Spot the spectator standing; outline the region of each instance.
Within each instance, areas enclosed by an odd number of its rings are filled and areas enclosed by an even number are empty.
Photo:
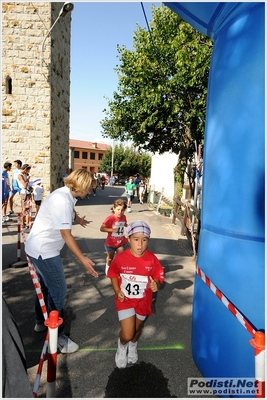
[[[69,176],[72,171],[72,169],[68,167],[66,170],[66,171],[63,175],[63,187],[64,185],[64,181],[67,176]]]
[[[55,309],[59,312],[59,316],[63,318],[63,311],[65,300],[67,287],[60,252],[65,243],[84,267],[87,272],[94,277],[98,277],[98,274],[93,267],[94,262],[83,254],[71,232],[73,220],[85,228],[87,224],[85,216],[79,217],[74,208],[78,197],[84,198],[89,191],[92,183],[92,174],[85,169],[76,169],[69,176],[65,178],[65,186],[55,190],[45,199],[39,211],[29,235],[26,241],[25,250],[36,269],[45,299],[48,313]],[[59,327],[58,334],[58,350],[62,353],[72,353],[78,350],[79,346],[64,334],[64,323]],[[36,296],[35,310],[36,322],[34,329],[37,333],[45,330],[44,320],[39,301]]]
[[[96,196],[96,192],[98,184],[98,178],[96,173],[95,172],[93,176],[92,189],[94,198]]]
[[[106,269],[105,267],[106,276],[110,264],[114,257],[115,253],[118,254],[125,250],[127,244],[127,240],[124,235],[124,229],[127,225],[127,220],[124,214],[125,210],[127,206],[125,201],[122,199],[115,200],[111,209],[113,213],[107,217],[102,224],[100,228],[101,232],[107,232],[107,237],[105,241],[105,249],[107,254],[106,259]]]
[[[114,186],[115,182],[115,180],[114,176],[112,176],[109,178],[109,182],[110,186]]]
[[[131,212],[132,211],[131,206],[132,208],[132,203],[134,196],[134,192],[136,188],[136,186],[133,181],[133,178],[134,177],[130,176],[128,182],[126,182],[125,187],[126,194],[127,200],[127,212]]]
[[[29,229],[29,214],[25,215],[24,215],[29,209],[31,205],[30,202],[31,194],[29,190],[30,173],[31,167],[29,164],[23,164],[17,176],[17,179],[20,190],[21,203],[22,213],[22,227],[25,228]]]
[[[10,217],[6,215],[7,209],[8,200],[9,196],[10,188],[10,184],[8,172],[10,172],[12,167],[12,163],[8,162],[5,162],[2,171],[2,223],[9,221]]]
[[[43,195],[44,189],[42,184],[41,183],[41,179],[37,179],[35,180],[34,180],[32,185],[33,189],[33,196],[36,208],[36,215],[37,215],[40,208],[43,197]]]
[[[139,175],[137,172],[135,179],[134,177],[134,182],[136,186],[135,195],[136,193],[137,201],[139,201],[139,186],[140,180]]]
[[[99,173],[97,176],[97,187],[100,191],[101,189],[101,177]]]
[[[104,190],[106,181],[106,179],[104,175],[102,175],[101,180],[101,186],[102,190]]]
[[[145,181],[143,177],[142,176],[139,184],[139,200],[140,204],[143,204],[145,192],[146,190],[146,185]]]
[[[9,209],[8,215],[12,215],[14,213],[13,208],[13,203],[15,194],[20,192],[20,189],[18,183],[17,176],[20,171],[21,171],[22,161],[18,159],[14,161],[15,166],[16,167],[12,169],[12,178],[10,187],[9,200]]]
[[[158,290],[160,284],[164,279],[164,270],[157,257],[147,249],[150,236],[150,228],[146,222],[142,221],[136,221],[129,224],[126,229],[130,248],[117,255],[111,263],[108,272],[108,277],[111,278],[111,282],[115,293],[115,305],[121,328],[118,341],[118,348],[115,357],[115,361],[118,368],[125,368],[128,363],[136,363],[138,359],[137,347],[137,343],[141,333],[143,322],[147,316],[152,314],[152,294]]]

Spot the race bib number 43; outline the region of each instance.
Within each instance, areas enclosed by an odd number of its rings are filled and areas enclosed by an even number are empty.
[[[143,298],[144,296],[144,292],[147,287],[148,283],[148,278],[147,276],[143,276],[131,274],[121,274],[122,281],[121,288],[121,289],[126,297],[131,298]]]

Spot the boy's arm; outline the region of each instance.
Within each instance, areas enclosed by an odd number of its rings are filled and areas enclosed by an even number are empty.
[[[118,280],[117,276],[116,278],[111,278],[111,282],[113,287],[113,289],[118,298],[118,300],[122,302],[124,299],[124,294],[120,289],[118,281]]]
[[[102,224],[100,228],[101,233],[102,232],[107,232],[105,233],[112,232],[117,233],[119,232],[119,228],[109,228],[104,224]]]

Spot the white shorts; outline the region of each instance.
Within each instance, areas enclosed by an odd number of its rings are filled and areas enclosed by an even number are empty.
[[[118,311],[118,315],[119,321],[123,320],[132,316],[136,315],[137,318],[142,321],[145,320],[146,316],[144,316],[137,314],[136,313],[134,309],[135,308],[129,308],[127,309]]]

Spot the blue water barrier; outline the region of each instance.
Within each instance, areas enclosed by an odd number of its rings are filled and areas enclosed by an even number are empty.
[[[265,68],[264,25],[265,3],[200,3],[166,2],[165,4],[202,33],[212,38],[214,43],[209,78],[206,121],[205,128],[201,216],[201,228],[198,249],[197,264],[204,273],[236,307],[257,330],[265,328],[264,289],[265,195],[265,122],[264,118],[265,102]],[[192,333],[192,350],[195,363],[204,377],[254,377],[254,350],[249,344],[251,336],[201,279],[196,274],[194,291]]]

